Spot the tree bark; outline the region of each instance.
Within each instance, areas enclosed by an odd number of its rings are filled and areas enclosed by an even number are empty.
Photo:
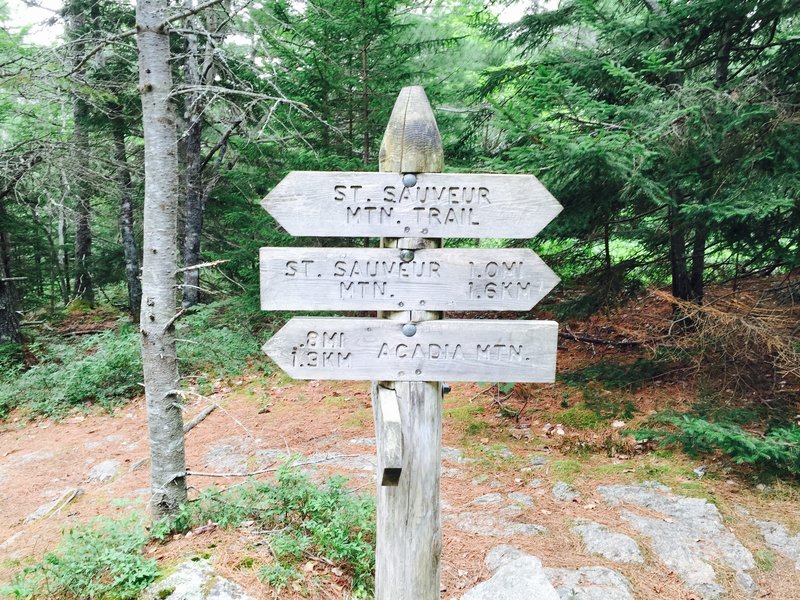
[[[708,229],[706,217],[701,215],[697,218],[692,248],[692,261],[690,277],[690,295],[692,300],[697,303],[702,303],[704,295],[704,278],[706,245]]]
[[[687,272],[685,227],[680,217],[679,208],[676,206],[668,208],[669,243],[669,253],[671,272],[672,295],[683,300],[689,300],[691,296],[691,289]],[[680,193],[676,191],[672,193],[673,199],[679,199]]]
[[[0,344],[13,343],[21,343],[22,339],[19,316],[17,312],[16,301],[16,291],[10,268],[10,252],[8,234],[6,229],[8,221],[4,206],[0,199]]]
[[[204,212],[202,170],[203,159],[202,154],[202,123],[201,96],[198,90],[185,95],[185,116],[188,126],[184,136],[186,165],[186,195],[184,209],[183,263],[184,268],[201,263],[201,235]],[[199,46],[196,33],[190,31],[186,36],[186,61],[184,67],[186,85],[197,90],[201,84],[202,77],[198,60]],[[182,306],[187,307],[193,306],[200,301],[200,272],[198,268],[184,271],[184,284],[182,290]],[[190,30],[194,27],[195,19],[188,19],[187,23]],[[187,9],[193,7],[193,1],[184,4]]]
[[[131,178],[127,160],[124,124],[121,117],[113,117],[112,122],[112,128],[114,140],[116,165],[116,174],[120,192],[119,219],[127,285],[129,313],[134,321],[138,321],[142,294],[140,275],[139,250],[135,239],[133,211]]]
[[[151,456],[151,489],[150,508],[154,519],[171,514],[187,499],[183,422],[178,391],[179,380],[174,329],[176,310],[175,277],[177,266],[177,207],[179,186],[176,126],[174,110],[169,99],[173,84],[170,66],[170,49],[167,25],[167,0],[139,0],[136,5],[137,44],[139,52],[139,74],[145,154],[145,189],[142,294],[140,325]]]
[[[74,263],[74,296],[94,306],[94,294],[91,270],[92,236],[90,224],[91,206],[91,191],[86,178],[86,172],[90,155],[88,133],[85,125],[89,114],[89,107],[85,100],[76,92],[74,96],[73,114],[74,120],[73,138],[75,146],[75,173],[76,181],[75,190],[77,194],[75,216]],[[73,33],[78,39],[82,39],[82,29],[85,19],[81,5],[73,5],[72,25]],[[83,59],[85,43],[79,40],[75,45],[75,61],[78,65]],[[83,69],[75,75],[79,80],[83,79]]]

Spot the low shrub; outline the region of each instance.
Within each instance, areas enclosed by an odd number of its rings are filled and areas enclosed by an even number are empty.
[[[636,433],[637,437],[657,437],[663,445],[678,445],[691,455],[705,455],[719,453],[727,457],[736,464],[749,465],[757,469],[759,473],[796,478],[800,475],[800,426],[788,425],[771,429],[762,435],[751,433],[734,424],[713,422],[700,418],[687,415],[662,417],[659,421],[671,427],[667,429],[640,431]]]
[[[86,525],[68,531],[55,551],[45,555],[42,561],[24,569],[9,586],[0,589],[0,593],[17,599],[79,600],[90,598],[97,600],[134,600],[158,575],[156,560],[144,558],[142,551],[148,540],[142,517],[134,515],[126,519],[114,520],[103,517],[98,518]]]
[[[321,488],[296,469],[285,467],[278,471],[274,482],[253,481],[225,492],[213,488],[205,490],[197,501],[184,505],[176,517],[155,527],[154,534],[163,538],[173,531],[183,532],[212,521],[221,527],[236,527],[248,521],[269,536],[274,562],[261,566],[260,575],[277,590],[293,579],[303,579],[299,564],[310,556],[320,556],[350,576],[353,596],[363,598],[371,597],[373,586],[375,530],[374,501],[371,497],[355,494],[344,488],[344,478],[333,477]]]

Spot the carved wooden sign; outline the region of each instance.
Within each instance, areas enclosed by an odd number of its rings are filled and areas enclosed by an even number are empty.
[[[435,249],[413,251],[396,249],[280,248],[261,248],[260,255],[261,309],[269,310],[529,310],[558,284],[559,279],[533,251],[526,249]]]
[[[304,318],[294,317],[262,348],[287,374],[298,379],[435,381],[484,381],[553,382],[555,373],[558,323],[550,321],[466,320],[419,322],[411,331],[401,322],[379,319]]]
[[[262,201],[263,206],[291,235],[347,237],[361,236],[447,238],[462,237],[529,238],[534,236],[560,212],[562,207],[534,176],[456,173],[419,173],[413,186],[405,187],[401,173],[339,172],[290,172]]]

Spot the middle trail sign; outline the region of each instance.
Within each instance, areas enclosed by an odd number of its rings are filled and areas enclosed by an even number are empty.
[[[301,307],[311,310],[529,310],[557,284],[559,279],[533,251],[526,249],[428,249],[415,251],[384,248],[339,249],[335,248],[262,248],[260,254],[261,308],[265,310],[292,310]]]

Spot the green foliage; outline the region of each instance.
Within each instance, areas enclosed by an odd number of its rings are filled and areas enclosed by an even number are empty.
[[[639,358],[631,363],[620,363],[608,361],[600,361],[577,370],[564,373],[560,375],[561,380],[568,384],[582,387],[594,382],[606,388],[632,391],[636,391],[646,384],[654,380],[675,366],[668,356],[658,356],[654,358]]]
[[[180,370],[183,375],[201,373],[207,376],[231,376],[239,374],[247,364],[258,363],[260,368],[267,369],[266,360],[259,348],[265,338],[262,332],[265,319],[264,315],[250,298],[242,297],[235,298],[198,306],[178,322],[176,333],[178,340],[178,354],[180,362]]]
[[[735,463],[753,466],[763,473],[794,477],[800,476],[800,427],[793,425],[771,429],[763,435],[754,434],[746,431],[737,425],[726,423],[715,423],[701,418],[685,416],[666,416],[659,420],[672,427],[668,430],[637,432],[638,437],[657,435],[665,445],[678,445],[692,455],[704,455],[719,452],[726,456]]]
[[[164,538],[172,531],[184,531],[211,521],[223,527],[235,527],[246,521],[252,521],[268,533],[276,562],[264,566],[260,571],[261,576],[278,590],[293,579],[301,579],[297,566],[309,554],[322,556],[350,574],[352,581],[352,593],[357,597],[369,597],[373,584],[375,530],[373,498],[352,493],[344,487],[344,479],[337,477],[330,479],[325,486],[319,487],[296,469],[285,467],[278,472],[274,483],[254,481],[223,493],[213,489],[204,490],[199,500],[183,506],[173,520],[158,524],[153,534]]]
[[[600,426],[604,419],[595,412],[584,406],[579,405],[563,411],[555,415],[555,419],[561,424],[568,427],[579,430],[587,430],[594,429]]]
[[[0,375],[0,417],[16,406],[36,414],[59,416],[72,407],[91,400],[109,409],[116,402],[138,392],[138,384],[141,380],[141,361],[138,335],[131,327],[123,325],[116,329],[83,339],[71,340],[48,338],[32,344],[29,349],[37,358],[39,362],[28,370]]]
[[[99,334],[69,338],[42,335],[29,345],[28,350],[39,362],[26,370],[22,362],[21,348],[11,345],[0,346],[0,366],[9,365],[0,371],[0,418],[17,406],[30,413],[59,417],[72,408],[91,401],[109,409],[141,392],[142,370],[139,335],[131,324],[122,322],[115,328]],[[248,299],[239,297],[200,306],[179,320],[177,327],[178,351],[182,375],[201,374],[203,378],[235,376],[249,365],[256,365],[263,371],[268,370],[267,361],[258,348],[265,338],[263,313]]]
[[[155,559],[146,559],[141,552],[148,539],[141,517],[134,515],[126,519],[115,521],[105,517],[96,519],[88,524],[68,531],[55,551],[47,554],[41,562],[24,569],[8,587],[0,590],[4,594],[20,599],[77,600],[88,598],[99,600],[133,600],[138,597],[143,589],[156,578],[158,572]]]

